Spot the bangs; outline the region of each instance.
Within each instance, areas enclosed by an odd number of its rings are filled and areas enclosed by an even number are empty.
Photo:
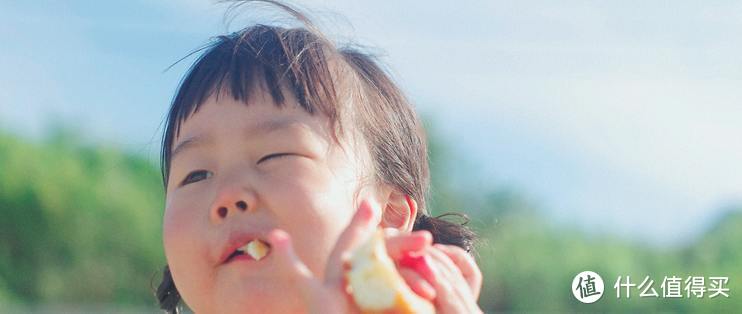
[[[296,98],[299,106],[313,116],[317,111],[327,116],[330,120],[334,129],[338,121],[337,96],[334,80],[329,66],[330,54],[335,49],[326,39],[305,29],[299,28],[287,29],[273,26],[255,25],[234,33],[214,38],[212,43],[196,51],[204,51],[181,81],[167,117],[161,155],[161,168],[164,186],[167,188],[171,151],[174,140],[179,134],[181,124],[198,111],[201,105],[212,95],[217,99],[226,95],[247,105],[251,96],[262,91],[269,93],[275,105],[281,108],[285,103],[284,91],[291,91]]]

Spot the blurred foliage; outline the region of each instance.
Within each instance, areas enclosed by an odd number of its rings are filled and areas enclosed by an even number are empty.
[[[474,167],[449,162],[455,156],[429,125],[432,181],[430,205],[434,214],[451,210],[469,213],[472,219],[470,225],[482,235],[477,254],[485,279],[480,303],[486,311],[629,312],[734,312],[742,308],[740,276],[742,272],[742,215],[739,208],[730,208],[709,231],[694,242],[678,248],[660,248],[604,235],[586,234],[570,226],[552,224],[536,205],[516,191],[501,187],[495,188],[480,183],[487,180],[476,176]],[[42,142],[34,142],[0,133],[0,312],[4,304],[101,304],[124,305],[156,309],[151,288],[158,283],[160,266],[164,265],[160,229],[163,204],[163,192],[157,167],[143,157],[98,145],[86,145],[74,133],[59,129]],[[728,276],[731,298],[689,299],[638,298],[638,291],[633,290],[631,299],[616,299],[613,285],[617,277],[627,275],[638,284],[647,274],[655,281],[654,288],[661,293],[660,284],[664,276]],[[573,277],[582,270],[594,270],[605,279],[605,295],[595,304],[581,304],[573,298],[570,290]]]
[[[692,243],[677,247],[664,247],[631,241],[613,236],[587,233],[574,226],[553,224],[540,204],[535,204],[521,193],[509,187],[494,187],[491,179],[479,177],[476,167],[465,160],[456,160],[455,149],[451,148],[438,132],[433,123],[427,123],[432,181],[430,200],[432,214],[439,214],[450,211],[467,213],[472,220],[468,223],[481,237],[478,247],[477,258],[485,279],[480,300],[480,306],[488,312],[696,312],[739,313],[742,308],[742,299],[738,295],[742,290],[742,206],[730,206],[707,231]],[[661,284],[665,276],[676,276],[684,280],[689,276],[705,276],[709,287],[708,277],[716,276],[729,277],[730,297],[700,298],[662,298]],[[582,304],[573,297],[571,290],[572,279],[579,273],[586,270],[597,272],[604,279],[605,293],[600,300],[592,304]],[[617,298],[614,285],[619,276],[630,276],[632,283],[639,285],[646,276],[655,281],[652,287],[659,293],[660,298],[639,298],[639,290],[633,287],[631,298]]]
[[[30,143],[0,132],[0,302],[45,303],[77,303],[81,302],[110,303],[154,304],[150,292],[150,281],[159,265],[164,265],[164,256],[161,249],[160,230],[163,202],[163,190],[160,183],[157,169],[143,158],[107,148],[83,146],[75,133],[57,130],[43,143]]]

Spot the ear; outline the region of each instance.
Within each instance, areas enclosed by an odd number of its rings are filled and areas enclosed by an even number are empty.
[[[402,231],[412,231],[412,230],[417,212],[417,205],[415,200],[410,196],[395,190],[392,190],[389,194],[383,210],[382,217],[381,226],[385,228],[393,228]]]

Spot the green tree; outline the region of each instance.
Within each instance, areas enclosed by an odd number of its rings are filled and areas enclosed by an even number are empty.
[[[39,302],[68,303],[78,302],[152,304],[153,299],[147,286],[159,265],[165,265],[160,244],[160,230],[163,194],[156,168],[143,158],[106,147],[86,146],[71,133],[58,131],[49,137],[45,143],[33,143],[0,133],[0,264],[0,289],[5,288],[4,298],[18,302],[35,303]]]

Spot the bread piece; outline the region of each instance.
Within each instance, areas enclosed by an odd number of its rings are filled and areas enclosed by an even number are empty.
[[[379,228],[369,240],[354,251],[350,261],[350,268],[345,274],[352,295],[356,303],[363,313],[435,313],[434,306],[427,300],[421,297],[411,290],[399,273],[394,263],[386,252],[384,233]]]

